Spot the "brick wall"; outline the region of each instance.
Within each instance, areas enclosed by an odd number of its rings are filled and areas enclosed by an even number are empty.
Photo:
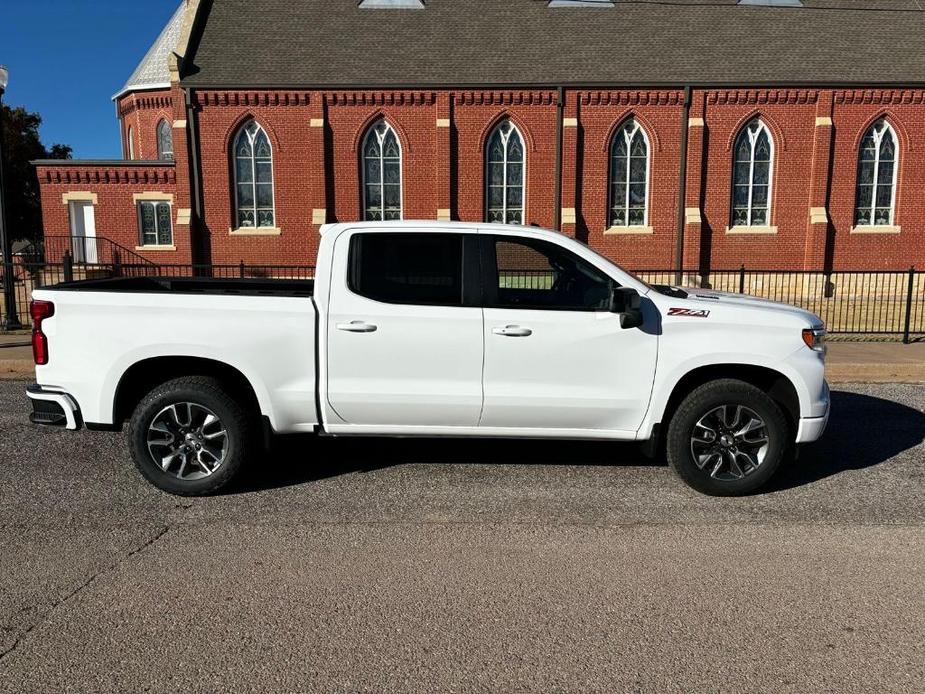
[[[189,232],[176,226],[176,178],[173,165],[84,165],[77,163],[38,167],[38,175],[42,192],[42,208],[44,231],[48,247],[58,250],[64,247],[64,240],[51,242],[50,237],[68,237],[72,235],[70,211],[72,201],[93,203],[97,238],[107,238],[130,252],[125,255],[136,254],[158,263],[189,263],[191,256]],[[139,248],[139,226],[134,195],[160,193],[164,199],[173,198],[173,231],[175,250],[156,251]],[[61,262],[61,257],[48,257],[48,262]]]
[[[689,123],[683,122],[684,94],[681,90],[567,90],[563,96],[562,229],[628,267],[654,269],[673,266],[678,224],[678,183],[682,131],[687,130],[689,144],[684,223],[684,266],[693,269],[748,267],[817,269],[830,262],[840,269],[925,267],[925,161],[917,151],[925,145],[925,90],[722,89],[692,92]],[[199,225],[204,260],[217,263],[298,264],[314,263],[320,223],[361,219],[360,148],[367,129],[382,117],[394,128],[402,147],[404,219],[448,218],[479,223],[485,217],[484,146],[493,125],[508,117],[524,135],[526,154],[525,223],[551,228],[556,221],[555,188],[557,90],[444,90],[440,91],[332,92],[282,91],[203,91],[194,93],[199,124],[204,216]],[[879,117],[887,118],[899,136],[900,157],[894,233],[853,234],[858,147],[865,129]],[[267,233],[235,233],[230,147],[238,128],[252,118],[262,125],[274,148],[276,228]],[[729,229],[734,140],[741,127],[758,116],[766,123],[775,141],[770,227],[761,233]],[[648,229],[608,231],[609,151],[612,134],[629,118],[635,118],[647,134],[650,156]],[[184,122],[183,94],[176,85],[170,92],[144,92],[119,99],[123,127],[134,125],[137,158],[156,155],[155,128],[161,116]],[[139,184],[120,180],[89,186],[114,208],[98,211],[116,239],[138,234],[133,206],[125,204]],[[192,208],[185,129],[174,129],[176,207]],[[60,184],[42,179],[47,234],[66,227]],[[175,228],[175,237],[186,236],[172,261],[184,263],[180,247],[190,248],[188,228]]]
[[[134,146],[134,160],[154,160],[158,158],[156,130],[159,121],[165,120],[172,125],[174,118],[174,100],[170,89],[130,93],[116,100],[123,146],[123,157],[129,159],[129,129]]]

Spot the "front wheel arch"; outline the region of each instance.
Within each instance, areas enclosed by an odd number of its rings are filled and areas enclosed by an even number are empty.
[[[675,385],[659,421],[659,430],[664,431],[682,401],[697,388],[711,381],[730,379],[742,381],[761,389],[769,395],[781,409],[786,419],[791,432],[796,433],[801,416],[799,397],[793,382],[783,373],[767,367],[744,364],[725,363],[709,365],[696,368],[684,375]]]

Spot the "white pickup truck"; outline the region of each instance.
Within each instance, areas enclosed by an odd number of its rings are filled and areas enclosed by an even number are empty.
[[[171,493],[191,496],[214,492],[233,480],[269,433],[315,432],[320,435],[603,439],[647,442],[652,452],[664,451],[672,468],[691,487],[714,496],[746,494],[765,484],[798,445],[821,437],[829,415],[829,391],[824,377],[825,331],[819,318],[798,308],[745,296],[646,284],[581,243],[558,233],[523,227],[442,222],[342,223],[323,227],[315,280],[221,280],[205,278],[130,278],[73,282],[35,291],[32,307],[37,383],[27,388],[36,424],[119,431],[128,420],[128,444],[137,468],[151,483]]]

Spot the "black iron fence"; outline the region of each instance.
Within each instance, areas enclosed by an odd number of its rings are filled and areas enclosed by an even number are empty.
[[[730,270],[697,271],[647,270],[636,272],[640,278],[653,284],[676,284],[680,275],[680,286],[752,295],[801,307],[821,317],[832,335],[900,338],[905,342],[925,338],[925,272],[911,268],[905,271],[853,271],[755,270],[744,267]],[[97,249],[100,258],[104,253],[117,254],[106,262],[78,262],[70,247],[66,247],[59,262],[52,262],[52,252],[45,256],[24,254],[17,256],[12,268],[14,292],[19,320],[25,325],[29,324],[28,305],[33,289],[66,281],[97,278],[150,276],[169,277],[200,276],[228,278],[314,279],[315,267],[307,265],[253,265],[242,262],[230,265],[155,264],[149,261],[137,262],[118,248]],[[539,289],[552,286],[552,274],[541,270],[504,270],[502,279],[508,286]]]

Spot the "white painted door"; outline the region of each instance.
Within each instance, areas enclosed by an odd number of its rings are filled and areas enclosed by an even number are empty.
[[[657,338],[652,330],[620,328],[619,315],[608,310],[612,281],[604,272],[561,246],[545,241],[485,235],[483,265],[487,265],[485,323],[484,406],[479,426],[573,430],[610,430],[633,434],[642,422],[648,406],[656,362]]]
[[[72,242],[74,261],[79,263],[94,264],[98,262],[96,239],[95,218],[94,205],[88,201],[71,201],[70,206],[70,218]]]
[[[476,243],[463,243],[464,234],[444,232],[395,233],[367,230],[340,236],[335,244],[333,264],[339,274],[332,276],[327,329],[328,340],[327,397],[330,406],[343,421],[352,425],[414,426],[477,426],[482,402],[482,311],[474,302],[463,299],[463,245],[477,253]]]

